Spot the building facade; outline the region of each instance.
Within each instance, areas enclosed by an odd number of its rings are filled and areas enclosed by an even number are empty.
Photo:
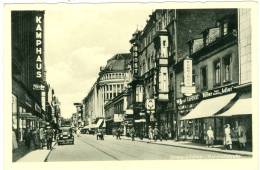
[[[12,112],[13,129],[16,133],[17,139],[19,141],[23,141],[24,128],[32,128],[39,127],[42,122],[45,118],[45,100],[42,100],[42,96],[45,96],[44,91],[45,74],[44,61],[44,48],[43,44],[44,28],[44,11],[12,11],[11,16],[11,27],[12,65]]]
[[[24,141],[24,134],[26,129],[35,130],[36,128],[43,127],[48,123],[54,127],[57,127],[59,116],[60,118],[60,104],[56,98],[54,98],[53,90],[49,88],[49,86],[46,80],[46,75],[44,53],[44,11],[11,11],[11,28],[12,72],[12,124],[13,132],[15,132],[17,141],[19,142],[19,147]]]
[[[117,96],[122,92],[123,92],[126,87],[128,82],[127,81],[128,74],[127,70],[128,66],[128,63],[130,59],[130,54],[128,53],[119,53],[121,54],[117,54],[107,61],[107,63],[105,67],[101,67],[100,69],[99,76],[96,82],[93,86],[89,93],[83,101],[85,115],[86,119],[90,120],[91,122],[90,124],[94,123],[99,121],[96,119],[102,119],[106,118],[106,121],[109,125],[109,123],[113,122],[113,117],[108,117],[105,113],[105,104],[110,101]]]

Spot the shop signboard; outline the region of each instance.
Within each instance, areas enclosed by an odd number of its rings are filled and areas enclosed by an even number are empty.
[[[201,99],[201,94],[199,93],[189,96],[186,96],[182,98],[177,99],[176,101],[178,113],[181,115],[184,115],[190,111],[200,102],[202,98]]]
[[[35,32],[34,41],[34,46],[33,44],[34,50],[34,63],[35,61],[34,79],[33,90],[39,91],[43,91],[44,90],[44,86],[40,83],[43,81],[44,77],[44,36],[43,37],[44,31],[44,11],[35,11],[34,20],[34,28],[31,29]]]
[[[184,63],[184,86],[189,87],[193,86],[192,85],[192,60],[191,58],[187,58],[185,59],[183,65]]]
[[[203,99],[215,97],[230,93],[232,93],[234,89],[233,86],[235,85],[229,85],[231,86],[227,86],[216,89],[211,90],[204,92],[202,92],[202,97]]]
[[[114,114],[114,122],[123,122],[124,118],[123,114]]]

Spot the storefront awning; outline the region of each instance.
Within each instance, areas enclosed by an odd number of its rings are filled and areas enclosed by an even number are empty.
[[[217,115],[216,116],[220,117],[233,116],[244,115],[248,115],[252,114],[252,102],[251,98],[243,98],[243,96],[241,96],[234,104],[231,108],[224,112],[224,113]]]
[[[103,121],[103,119],[99,119],[98,122],[97,122],[95,127],[98,128],[100,127]]]
[[[231,93],[233,94],[230,94],[213,98],[207,99],[202,101],[192,110],[185,116],[181,118],[181,120],[198,119],[200,118],[211,117],[219,111],[229,103],[236,95],[236,93]]]

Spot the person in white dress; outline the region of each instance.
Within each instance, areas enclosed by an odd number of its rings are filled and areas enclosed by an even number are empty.
[[[210,125],[207,131],[207,141],[208,147],[212,147],[212,146],[214,142],[214,133],[211,126]]]
[[[226,124],[224,131],[224,143],[225,149],[229,149],[230,151],[232,148],[232,142],[231,133],[230,124]]]

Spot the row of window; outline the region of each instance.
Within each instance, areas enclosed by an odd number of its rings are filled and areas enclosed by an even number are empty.
[[[103,75],[101,79],[102,80],[118,79],[124,79],[125,77],[125,73],[110,73]]]
[[[158,16],[158,19],[156,23],[155,24],[155,25],[143,39],[142,45],[141,49],[145,48],[149,43],[151,43],[153,38],[157,31],[159,31],[163,29],[165,29],[165,28],[169,23],[171,18],[168,13],[169,12],[165,12],[159,15],[161,16]]]
[[[104,94],[105,100],[110,100],[112,99],[122,92],[124,88],[124,85],[122,84],[114,84],[112,85],[105,85],[105,89],[103,90],[105,90]]]
[[[226,83],[231,81],[232,80],[231,71],[232,71],[231,68],[232,57],[233,56],[229,55],[222,58],[223,59],[218,59],[213,62],[213,76],[214,86],[218,86],[221,85],[221,82]],[[207,89],[208,87],[208,70],[207,66],[203,66],[200,70],[201,82],[200,81],[202,90]],[[195,76],[193,76],[193,80],[195,83]]]
[[[191,48],[191,52],[194,53],[205,46],[206,46],[215,41],[220,37],[222,37],[232,32],[234,28],[233,29],[233,25],[226,21],[227,22],[217,23],[217,26],[215,28],[211,28],[205,31],[204,32],[202,38],[197,39],[193,40],[193,43]]]

